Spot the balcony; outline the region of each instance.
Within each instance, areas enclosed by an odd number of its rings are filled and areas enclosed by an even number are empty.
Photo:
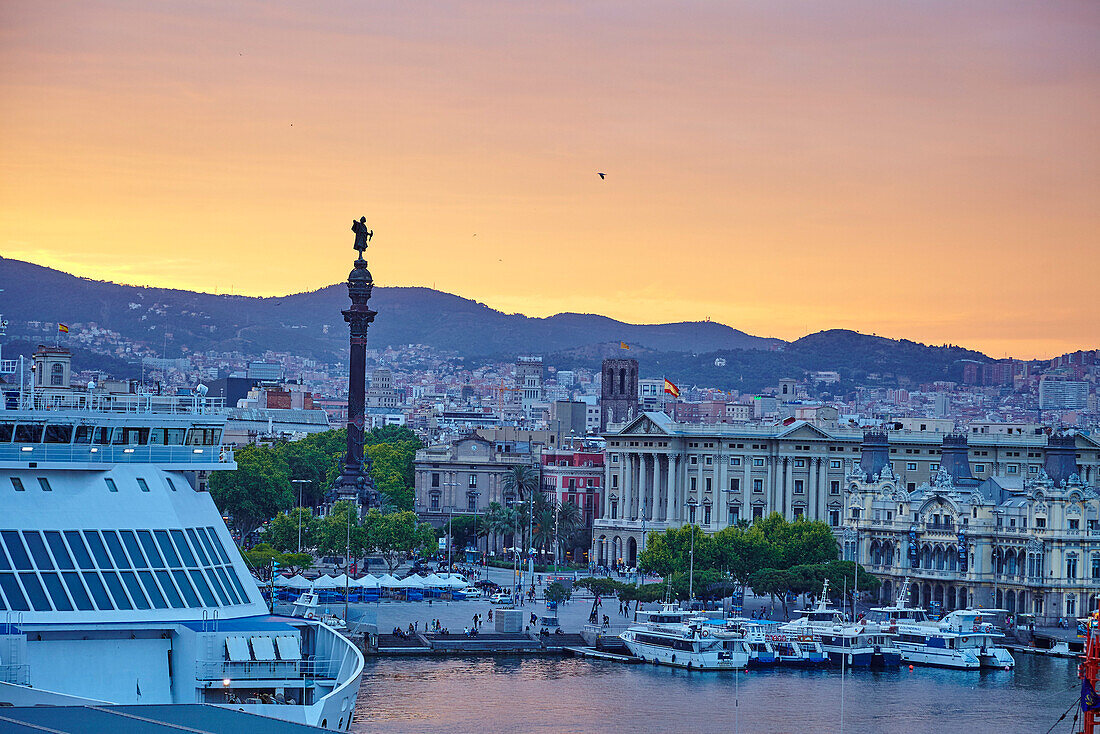
[[[335,681],[339,673],[341,661],[336,659],[311,659],[296,661],[246,661],[202,660],[196,661],[196,679],[201,682],[208,681],[216,681],[220,684],[225,678],[232,681],[279,680],[286,681],[307,679],[320,682]]]
[[[227,447],[215,446],[113,445],[63,444],[34,443],[30,444],[0,444],[0,465],[14,463],[23,468],[31,461],[41,466],[48,463],[99,465],[109,465],[123,463],[151,463],[161,465],[185,465],[189,468],[201,469],[207,466],[214,469],[235,469],[233,450]]]

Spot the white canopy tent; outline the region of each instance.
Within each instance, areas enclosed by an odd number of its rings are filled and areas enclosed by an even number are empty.
[[[379,586],[384,589],[389,589],[402,588],[399,584],[400,582],[395,578],[389,574],[385,574],[378,578]]]
[[[422,589],[427,588],[424,583],[424,579],[416,575],[413,575],[397,581],[393,588],[404,589]]]
[[[299,590],[308,590],[312,588],[312,581],[299,574],[285,580],[284,586],[288,588]]]
[[[379,580],[370,574],[368,574],[358,579],[353,579],[352,584],[357,587],[367,589],[379,589],[380,585]]]
[[[343,588],[343,584],[336,584],[334,579],[326,574],[321,576],[313,581],[313,589],[329,590],[339,588]]]

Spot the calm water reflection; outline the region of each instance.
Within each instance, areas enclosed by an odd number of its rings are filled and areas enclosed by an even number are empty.
[[[368,660],[353,732],[638,732],[709,731],[741,732],[831,732],[840,730],[841,679],[839,672],[779,670],[746,674],[689,672],[660,667],[553,658],[528,659],[508,658],[448,659],[412,658]],[[977,673],[921,668],[846,676],[844,683],[845,731],[909,734],[1045,732],[1076,698],[1076,662],[1018,654],[1016,672],[990,671]]]

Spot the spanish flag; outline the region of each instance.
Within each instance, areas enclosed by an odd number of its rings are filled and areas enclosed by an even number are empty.
[[[622,341],[620,341],[620,349],[629,350],[630,348],[628,344]]]
[[[680,392],[677,386],[665,377],[664,382],[664,392],[670,394],[675,398],[679,398]]]
[[[58,323],[58,331],[62,333],[69,333],[69,328],[66,324],[60,323]]]

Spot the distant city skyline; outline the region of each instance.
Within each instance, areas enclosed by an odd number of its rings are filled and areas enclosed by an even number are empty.
[[[577,310],[640,324],[711,319],[755,335],[792,339],[831,327],[977,349],[993,357],[1039,358],[1100,346],[1094,288],[1100,265],[1100,147],[1093,122],[1100,117],[1100,5],[1073,2],[873,3],[852,0],[820,6],[771,2],[687,5],[438,3],[430,14],[415,6],[327,2],[308,6],[109,3],[8,5],[0,9],[0,253],[85,276],[119,282],[252,295],[285,295],[340,282],[353,259],[351,219],[364,214],[377,234],[367,254],[378,284],[428,286],[531,317]]]

